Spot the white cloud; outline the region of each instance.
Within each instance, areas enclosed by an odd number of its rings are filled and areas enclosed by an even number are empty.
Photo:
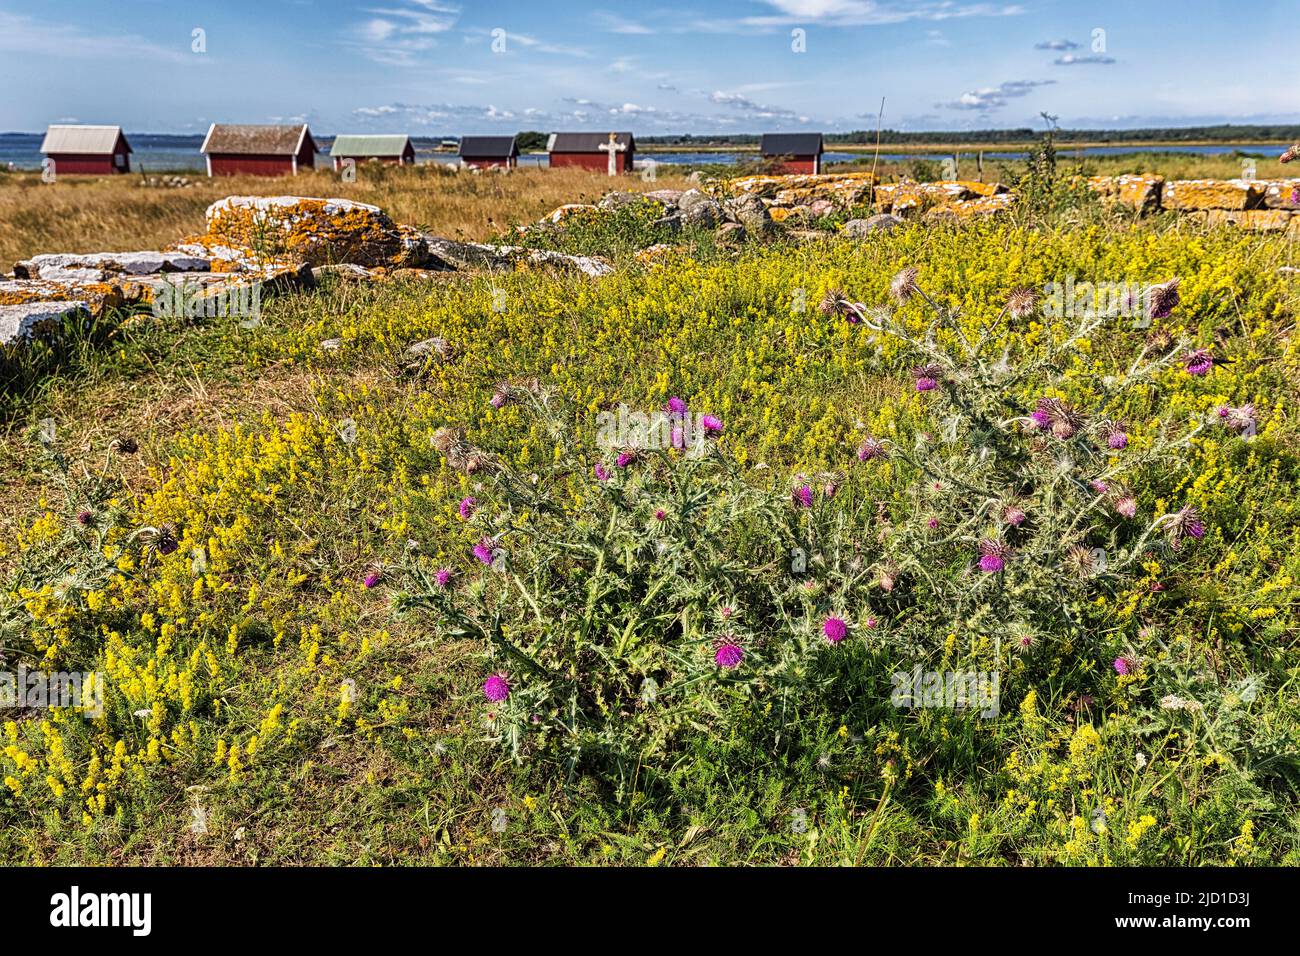
[[[971,17],[1010,16],[1025,13],[1024,6],[981,2],[959,3],[948,0],[842,0],[762,0],[769,6],[775,8],[776,14],[743,18],[743,22],[750,25],[825,24],[843,26],[893,24],[916,20],[935,21]]]
[[[936,108],[956,110],[987,112],[997,110],[1007,105],[1008,99],[1026,96],[1038,87],[1054,84],[1055,80],[1016,80],[1005,82],[996,87],[987,87],[965,92],[958,99],[945,103],[935,103]]]
[[[459,14],[459,7],[437,0],[400,0],[405,5],[367,8],[363,11],[371,17],[352,26],[350,43],[369,59],[386,65],[409,66],[418,61],[419,56],[437,45],[436,37],[452,29],[456,24]]]
[[[1117,61],[1111,57],[1099,54],[1085,55],[1080,56],[1075,54],[1067,53],[1052,62],[1057,65],[1100,64],[1113,64]]]
[[[98,32],[91,34],[74,25],[48,23],[33,18],[0,11],[0,52],[36,55],[52,57],[149,59],[200,64],[206,57],[195,55],[190,48],[190,36],[186,34],[184,41],[173,46],[160,45],[135,34]]]

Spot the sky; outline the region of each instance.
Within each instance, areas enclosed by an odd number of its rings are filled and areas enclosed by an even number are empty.
[[[202,132],[213,121],[260,123],[308,121],[317,133],[401,132],[432,136],[536,130],[629,130],[642,135],[874,129],[881,106],[886,129],[929,130],[1037,127],[1045,111],[1069,129],[1300,121],[1300,60],[1293,53],[1297,0],[1143,2],[1139,0],[679,0],[662,4],[621,0],[227,0],[194,4],[172,0],[0,0],[0,131],[39,131],[52,122],[112,123],[136,132]]]

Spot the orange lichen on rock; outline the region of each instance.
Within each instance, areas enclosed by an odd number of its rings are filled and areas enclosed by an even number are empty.
[[[1213,209],[1236,210],[1254,209],[1261,205],[1265,194],[1264,184],[1258,181],[1236,180],[1189,180],[1167,181],[1163,188],[1161,202],[1162,208],[1174,210],[1204,210]]]
[[[1086,179],[1087,186],[1105,203],[1113,203],[1129,207],[1142,212],[1150,212],[1159,209],[1165,180],[1162,176],[1138,174],[1125,174],[1117,176],[1093,176]]]
[[[207,234],[177,245],[180,249],[189,243],[207,250],[214,260],[213,268],[240,261],[259,263],[305,262],[311,265],[353,263],[368,267],[402,268],[421,265],[427,252],[417,229],[395,223],[378,207],[350,200],[297,197],[262,197],[234,196],[220,200],[207,209]]]

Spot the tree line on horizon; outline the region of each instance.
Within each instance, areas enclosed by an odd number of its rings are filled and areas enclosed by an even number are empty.
[[[1165,128],[1159,127],[1116,130],[1098,129],[1053,129],[1055,142],[1142,142],[1149,141],[1174,143],[1204,141],[1244,142],[1255,140],[1284,140],[1290,142],[1300,140],[1300,125],[1275,124],[1263,125],[1220,124],[1207,126]],[[1042,131],[1027,127],[1020,128],[954,131],[903,131],[888,129],[879,131],[879,142],[883,145],[928,145],[958,142],[970,144],[989,143],[1029,142],[1040,138]],[[646,145],[757,145],[760,134],[681,134],[637,137]],[[874,145],[877,141],[876,130],[859,130],[841,133],[825,133],[827,144],[856,145]]]

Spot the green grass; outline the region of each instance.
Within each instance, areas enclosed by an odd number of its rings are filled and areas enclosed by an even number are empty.
[[[199,695],[222,703],[195,707],[200,741],[164,764],[141,763],[89,823],[34,778],[21,799],[0,787],[0,855],[20,863],[621,864],[1040,864],[1108,861],[1116,864],[1297,863],[1295,586],[1281,583],[1297,561],[1294,310],[1298,299],[1279,268],[1293,256],[1285,241],[1155,223],[1132,229],[1065,219],[1027,226],[916,227],[870,242],[712,249],[667,267],[641,266],[619,248],[620,275],[601,281],[527,274],[327,288],[273,300],[254,331],[225,318],[185,328],[141,320],[27,378],[0,434],[1,541],[61,503],[30,436],[40,418],[54,417],[73,472],[109,470],[134,521],[177,521],[183,533],[238,532],[220,575],[232,588],[164,612],[166,589],[192,578],[179,561],[154,564],[125,609],[99,615],[79,606],[64,661],[95,666],[105,625],[148,655],[159,638],[140,624],[141,612],[184,618],[177,646],[222,648],[232,625],[243,635],[223,681]],[[1149,687],[1119,683],[1103,659],[1064,648],[1009,663],[1000,717],[890,707],[889,658],[849,647],[839,675],[808,711],[774,715],[763,700],[740,702],[709,733],[684,740],[669,769],[619,797],[607,779],[513,762],[483,737],[480,650],[421,619],[394,616],[383,593],[366,593],[356,583],[371,561],[398,562],[405,540],[469,573],[454,502],[472,488],[429,449],[429,432],[447,423],[525,467],[551,450],[511,408],[492,414],[485,401],[502,378],[536,376],[592,410],[623,401],[650,408],[677,392],[727,418],[726,445],[748,465],[782,470],[844,468],[864,423],[876,428],[884,409],[908,427],[921,413],[908,404],[906,367],[877,361],[860,331],[824,319],[814,308],[829,285],[870,303],[883,301],[889,277],[905,263],[920,266],[929,288],[973,318],[995,314],[1008,290],[1065,274],[1155,280],[1182,275],[1185,301],[1173,322],[1207,341],[1221,328],[1238,362],[1213,381],[1180,385],[1178,415],[1226,401],[1267,403],[1277,433],[1252,450],[1206,449],[1204,495],[1217,529],[1167,601],[1143,606],[1176,658],[1225,687],[1250,672],[1265,680],[1244,721],[1221,740],[1199,725],[1151,736]],[[210,757],[215,739],[247,739],[275,702],[299,728],[274,737],[236,782]],[[143,750],[151,737],[124,701],[105,728],[92,733],[74,716],[65,728],[74,760],[119,738]],[[1108,842],[1077,847],[1044,802],[1056,799],[1066,821],[1110,797]],[[436,333],[457,347],[455,362],[418,377],[401,372],[403,348]],[[1096,344],[1097,370],[1076,370],[1078,385],[1124,365],[1145,333],[1121,331]],[[335,720],[338,680],[355,680],[364,724]],[[305,665],[302,632],[315,625],[332,664]],[[1096,726],[1101,747],[1070,761],[1080,726]],[[109,442],[124,434],[140,441],[138,456],[109,456]],[[1124,826],[1153,814],[1154,829],[1128,846]],[[355,449],[331,437],[346,417],[359,425]],[[1035,770],[1017,781],[1007,762],[1014,750]],[[1152,476],[1152,494],[1179,486],[1183,475]],[[189,830],[195,804],[207,810],[207,834]],[[1037,718],[1018,710],[1029,689],[1037,693]],[[574,439],[589,447],[591,420],[578,419]],[[33,715],[24,715],[24,740],[40,740]],[[506,311],[492,311],[492,289],[507,290]],[[6,580],[21,559],[12,551],[0,559]],[[183,721],[168,697],[167,730]],[[807,311],[792,311],[795,290],[804,290]],[[505,810],[505,832],[494,830],[493,810]],[[1031,813],[1008,790],[1037,801]]]

